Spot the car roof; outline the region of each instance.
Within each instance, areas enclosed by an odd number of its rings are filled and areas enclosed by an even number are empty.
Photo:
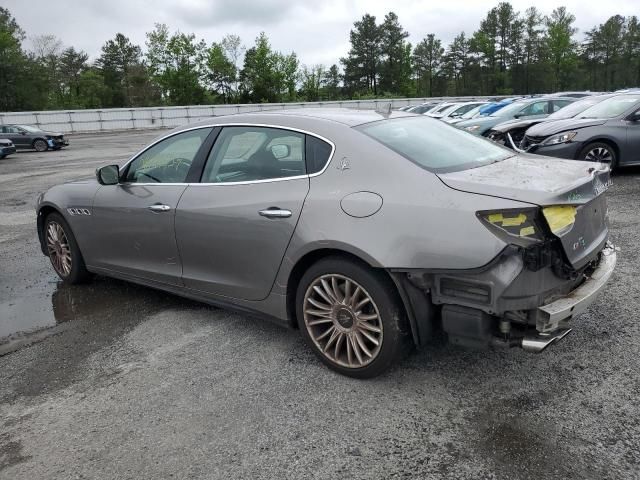
[[[291,124],[297,118],[308,120],[316,120],[320,122],[326,122],[339,123],[350,127],[385,119],[416,116],[410,112],[394,110],[389,113],[375,110],[362,110],[346,108],[314,108],[299,108],[284,110],[274,110],[240,113],[215,117],[185,126],[187,128],[211,125],[219,123],[240,123],[244,122],[253,123],[259,123],[263,118],[265,123],[276,121]]]

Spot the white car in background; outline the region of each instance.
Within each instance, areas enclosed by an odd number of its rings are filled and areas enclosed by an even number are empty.
[[[461,118],[464,114],[482,106],[486,104],[487,102],[474,101],[476,102],[466,102],[451,106],[438,114],[437,118],[448,123],[451,123]]]

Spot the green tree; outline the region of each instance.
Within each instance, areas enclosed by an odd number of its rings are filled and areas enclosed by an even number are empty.
[[[572,36],[578,31],[573,25],[575,21],[575,16],[569,13],[565,7],[559,7],[552,12],[551,16],[545,18],[545,22],[547,29],[545,43],[552,69],[552,86],[553,90],[565,90],[570,84],[571,76],[576,71],[577,57],[577,44]]]
[[[215,94],[221,98],[223,103],[230,103],[234,97],[234,88],[237,76],[236,67],[232,61],[226,56],[225,49],[221,43],[214,42],[206,53],[206,78],[209,86]]]
[[[383,23],[379,26],[380,46],[380,87],[384,92],[395,93],[400,92],[405,81],[402,74],[406,73],[406,61],[405,56],[406,44],[405,40],[409,35],[400,24],[397,15],[393,12],[389,12],[385,17]]]
[[[142,52],[140,47],[134,44],[123,34],[117,33],[114,39],[109,40],[102,46],[102,53],[96,62],[96,66],[100,69],[104,82],[110,93],[112,106],[122,107],[127,106],[139,106],[146,104],[144,96],[136,95],[138,89],[134,89],[134,83],[140,83],[140,77],[142,62]]]
[[[344,76],[345,88],[351,93],[357,92],[372,93],[377,96],[378,90],[379,71],[381,60],[381,31],[376,22],[376,17],[365,13],[362,19],[354,23],[354,28],[350,30],[350,39],[351,47],[346,58],[341,59],[344,69]]]
[[[88,53],[81,51],[77,51],[72,47],[68,47],[62,53],[59,60],[59,73],[58,77],[60,83],[61,103],[65,108],[75,108],[81,105],[80,97],[81,97],[80,79],[82,74],[87,68]]]
[[[326,94],[328,100],[338,100],[341,96],[341,89],[340,85],[341,81],[341,75],[338,66],[334,63],[327,71],[325,74],[324,82]]]
[[[413,63],[415,72],[417,76],[418,88],[418,92],[425,96],[433,97],[433,86],[434,80],[439,73],[444,54],[444,50],[440,39],[436,39],[434,34],[428,34],[427,37],[417,44],[413,53]]]

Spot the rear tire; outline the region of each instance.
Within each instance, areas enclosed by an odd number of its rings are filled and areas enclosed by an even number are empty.
[[[594,142],[585,146],[580,152],[578,156],[579,159],[587,161],[595,161],[607,164],[613,170],[617,165],[617,158],[615,149],[610,144],[602,142]]]
[[[404,309],[393,283],[380,272],[342,257],[327,257],[312,265],[301,278],[296,293],[296,313],[300,329],[305,340],[322,362],[335,371],[354,378],[371,378],[377,376],[397,362],[409,348]]]
[[[84,283],[90,279],[91,275],[87,270],[81,253],[72,231],[65,219],[59,213],[51,213],[46,218],[44,224],[44,240],[52,266],[60,278],[66,283],[73,284]]]
[[[36,151],[40,152],[44,152],[48,150],[48,145],[46,141],[41,139],[37,139],[33,142],[33,146]]]

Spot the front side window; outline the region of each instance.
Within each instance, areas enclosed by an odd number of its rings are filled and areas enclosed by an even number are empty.
[[[130,164],[125,175],[125,182],[134,183],[184,183],[193,161],[201,146],[211,131],[211,128],[202,128],[177,134],[161,141],[145,151],[134,160]]]
[[[305,134],[276,128],[239,126],[237,127],[224,127],[217,139],[207,161],[202,177],[202,183],[222,183],[255,181],[298,176],[306,174],[305,157]]]
[[[514,155],[514,153],[482,138],[460,130],[446,123],[425,117],[409,117],[392,119],[373,122],[362,125],[356,128],[367,135],[425,169],[436,173],[463,170],[503,160]]]

